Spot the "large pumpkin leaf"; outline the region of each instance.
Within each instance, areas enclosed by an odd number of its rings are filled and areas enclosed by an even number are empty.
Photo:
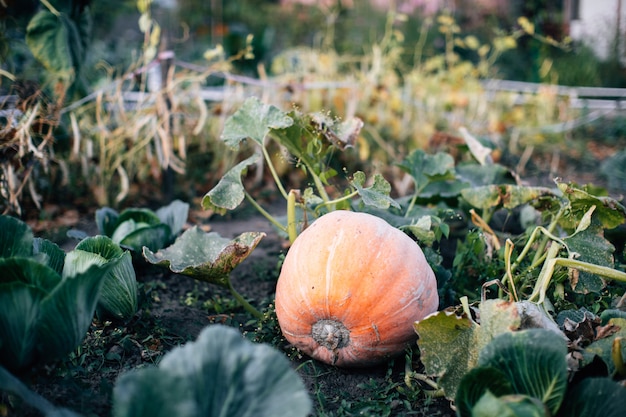
[[[578,260],[610,268],[614,268],[614,260],[613,255],[615,248],[609,241],[604,238],[602,229],[596,225],[595,224],[564,239],[570,252],[575,252]],[[578,292],[583,293],[598,293],[604,288],[605,284],[602,278],[596,275],[582,271],[572,270],[570,273],[570,282],[573,289]]]
[[[527,311],[527,307],[522,303],[513,303],[500,300],[484,300],[479,307],[480,325],[475,322],[464,314],[457,314],[454,309],[447,309],[433,314],[414,324],[415,329],[419,336],[418,343],[425,372],[429,375],[439,377],[438,383],[448,398],[453,399],[463,376],[477,365],[480,350],[500,334],[518,330],[530,315]],[[541,326],[545,324],[535,318],[531,320],[532,325]]]
[[[503,166],[498,164],[478,165],[474,163],[462,163],[456,166],[456,172],[460,179],[474,187],[483,186],[493,184],[513,184],[515,181],[509,170]]]
[[[216,232],[206,233],[195,226],[186,231],[170,246],[155,253],[144,246],[143,255],[148,262],[168,267],[173,272],[194,277],[194,278],[227,287],[229,283],[230,272],[249,255],[266,234],[261,232],[250,232],[244,233],[232,240],[219,236]]]
[[[553,416],[559,408],[567,390],[568,374],[566,359],[567,347],[565,340],[554,332],[543,329],[528,329],[516,332],[508,332],[497,336],[481,351],[478,362],[479,366],[492,367],[497,368],[503,372],[512,385],[515,393],[529,396],[540,400],[550,411]]]
[[[593,206],[595,206],[594,219],[598,221],[601,228],[606,229],[612,229],[622,224],[626,221],[626,208],[619,202],[613,198],[602,196],[596,196],[571,184],[557,183],[558,188],[562,193],[564,197],[568,199],[571,209],[560,221],[560,225],[568,229],[575,230],[578,222]]]
[[[157,368],[146,368],[125,374],[118,379],[114,391],[113,416],[118,417],[205,416],[240,417],[305,417],[311,410],[311,403],[303,384],[284,355],[267,345],[254,344],[246,340],[234,329],[219,325],[212,325],[203,330],[195,341],[173,350],[165,355]]]
[[[221,138],[228,146],[235,148],[239,146],[240,142],[248,138],[252,139],[259,145],[263,146],[263,142],[270,129],[280,129],[289,127],[293,124],[293,120],[285,113],[273,105],[264,104],[257,97],[249,97],[235,113],[226,120]]]
[[[481,209],[486,209],[500,207],[511,209],[538,199],[546,197],[551,198],[559,198],[558,194],[549,188],[521,186],[506,184],[500,185],[493,184],[463,189],[461,192],[462,197],[472,206]]]
[[[586,378],[570,389],[567,394],[562,406],[559,410],[557,417],[623,417],[626,409],[626,389],[615,382],[607,378]]]
[[[206,194],[204,196],[201,203],[202,207],[206,210],[210,209],[214,210],[218,213],[223,214],[228,210],[232,210],[239,206],[245,197],[245,190],[242,181],[242,176],[249,166],[255,164],[260,158],[260,154],[255,154],[242,161],[229,170],[220,180],[217,185]]]
[[[475,331],[478,325],[465,315],[459,315],[452,309],[447,309],[430,315],[413,325],[419,337],[418,344],[420,351],[420,358],[425,367],[425,374],[439,377],[438,384],[444,391],[447,398],[454,398],[459,383],[466,372],[474,366],[478,358],[479,349],[472,348]]]
[[[415,184],[415,193],[419,195],[431,182],[449,180],[455,179],[454,164],[454,160],[450,154],[440,152],[434,155],[428,154],[421,149],[417,149],[407,156],[402,162],[398,164],[400,168],[411,176]]]

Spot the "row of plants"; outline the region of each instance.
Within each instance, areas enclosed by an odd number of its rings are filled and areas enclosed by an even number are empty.
[[[121,205],[140,182],[201,166],[201,175],[189,196],[203,195],[199,205],[211,213],[225,214],[247,204],[262,213],[292,248],[302,244],[306,262],[327,266],[330,260],[311,257],[325,246],[339,249],[336,235],[309,239],[321,248],[313,250],[300,237],[333,213],[365,212],[411,237],[398,252],[421,247],[420,266],[436,277],[423,292],[402,285],[426,280],[394,273],[390,304],[377,312],[363,296],[348,304],[346,293],[323,293],[315,306],[288,298],[273,305],[255,306],[236,290],[230,278],[231,271],[253,251],[264,235],[254,230],[229,240],[195,226],[183,231],[190,206],[177,200],[160,210],[101,208],[96,214],[99,236],[78,236],[82,241],[67,255],[51,242],[34,237],[24,224],[3,216],[2,263],[13,272],[2,277],[3,316],[0,345],[4,366],[20,375],[71,352],[79,346],[94,316],[122,322],[136,316],[140,294],[136,272],[150,263],[225,288],[259,327],[270,327],[274,332],[252,336],[257,342],[270,342],[275,349],[245,343],[236,333],[211,326],[192,343],[168,353],[158,365],[119,377],[112,402],[115,415],[196,415],[201,412],[230,415],[307,415],[311,406],[302,385],[276,350],[289,342],[322,361],[341,365],[343,349],[361,344],[352,365],[384,361],[410,343],[419,353],[424,371],[407,364],[404,389],[422,396],[443,396],[454,402],[458,415],[614,415],[623,409],[625,347],[623,340],[624,270],[623,225],[626,212],[622,204],[600,189],[557,180],[553,187],[523,186],[506,167],[497,163],[509,128],[522,129],[568,120],[577,114],[549,88],[522,105],[509,93],[488,99],[479,81],[490,73],[495,59],[535,31],[528,21],[520,20],[521,31],[504,34],[492,45],[462,34],[456,22],[445,13],[435,21],[446,46],[443,54],[421,60],[411,69],[402,62],[403,36],[395,28],[402,15],[390,13],[384,38],[366,56],[342,57],[330,48],[288,50],[275,59],[271,79],[258,90],[233,82],[230,97],[210,107],[198,93],[210,77],[233,68],[220,47],[208,51],[201,69],[164,65],[168,80],[151,92],[146,74],[169,59],[157,55],[160,27],[151,14],[150,2],[140,2],[140,25],[146,40],[138,65],[122,78],[111,77],[111,87],[68,107],[45,106],[45,100],[27,101],[3,123],[2,159],[4,211],[18,213],[25,189],[36,203],[44,172],[57,166],[61,179],[47,185],[50,193],[64,186],[62,180],[85,179],[99,206]],[[73,86],[84,47],[78,31],[82,17],[49,2],[33,22],[29,36],[43,62],[61,63],[60,104]],[[361,268],[356,275],[384,278],[390,247],[360,246],[358,240],[331,266],[340,271],[356,263]],[[351,316],[366,311],[349,338],[328,319],[320,325],[311,322],[313,307],[338,304]],[[0,386],[51,414],[56,410],[3,371]],[[270,211],[257,187],[264,175],[285,205],[285,217]],[[286,261],[282,281],[288,280],[309,300],[308,283],[299,282],[299,261]],[[319,331],[321,341],[288,326],[300,320]],[[54,55],[57,35],[71,32],[65,55]],[[547,142],[542,135],[508,143],[508,149]],[[389,332],[378,319],[393,313],[393,322],[404,324],[402,331]],[[122,97],[133,89],[142,93],[136,107],[128,108]],[[289,385],[292,400],[289,408],[273,396]],[[58,148],[63,134],[73,137],[68,157]],[[356,222],[358,234],[379,221],[366,217]],[[193,161],[203,153],[212,155],[211,170]],[[402,312],[413,310],[411,303],[430,304],[418,317]],[[494,226],[501,219],[519,224],[517,230]],[[460,49],[477,54],[478,62],[461,59]],[[368,288],[378,296],[383,284],[373,279]],[[354,293],[357,279],[346,280],[347,294]],[[330,83],[331,89],[306,88],[320,82]],[[441,132],[452,142],[435,143]],[[247,402],[229,401],[245,392]],[[268,363],[267,372],[259,372],[258,362]],[[238,57],[250,56],[250,43]],[[320,345],[331,354],[314,354]],[[264,98],[243,99],[252,92]]]
[[[291,244],[278,281],[275,317],[269,306],[255,308],[233,288],[229,273],[252,252],[264,234],[251,231],[231,240],[192,227],[182,232],[189,205],[177,201],[155,212],[144,209],[113,210],[105,207],[95,214],[101,236],[83,238],[74,251],[66,255],[50,242],[33,238],[25,224],[4,216],[3,261],[14,272],[3,277],[3,297],[14,310],[4,309],[1,344],[5,366],[17,371],[68,353],[80,343],[95,311],[123,320],[137,313],[133,268],[118,269],[132,259],[157,265],[230,289],[233,296],[257,321],[276,320],[286,339],[315,358],[334,365],[361,366],[397,355],[419,335],[418,347],[424,371],[407,370],[407,385],[430,395],[442,395],[454,401],[458,415],[618,415],[623,409],[626,347],[623,343],[626,272],[622,268],[624,246],[617,252],[605,233],[621,226],[626,218],[625,207],[599,190],[558,182],[552,187],[519,186],[506,168],[489,160],[492,150],[466,134],[467,158],[457,164],[450,154],[415,151],[397,165],[414,181],[413,194],[397,198],[391,197],[391,185],[379,174],[368,179],[363,172],[340,173],[331,167],[352,145],[363,124],[357,119],[338,120],[326,114],[285,111],[250,97],[226,122],[221,138],[228,146],[238,147],[248,140],[255,145],[246,149],[252,155],[230,169],[202,201],[202,207],[224,213],[237,208],[244,200],[264,215]],[[138,392],[137,396],[177,391],[181,378],[201,378],[193,386],[206,389],[224,372],[216,399],[244,390],[237,384],[267,389],[279,388],[284,383],[299,388],[293,379],[258,382],[248,379],[244,357],[226,353],[237,349],[225,345],[224,350],[200,348],[213,339],[206,332],[195,343],[167,355],[157,369],[143,370],[120,379],[114,402],[115,415],[142,415],[156,412],[150,403],[130,402],[127,392]],[[275,217],[245,188],[245,171],[262,157],[285,201],[287,217]],[[307,189],[286,191],[267,149],[278,143],[289,151],[294,170],[306,177]],[[163,398],[157,409],[192,413],[218,406],[200,394],[194,397]],[[494,230],[490,225],[500,213],[519,216],[521,232]],[[420,265],[418,277],[395,270],[405,250],[417,250],[424,255],[409,255]],[[340,272],[344,288],[332,285],[311,300],[321,264],[324,278]],[[329,319],[314,323],[330,309],[334,318],[344,314],[357,320],[347,328],[335,330]],[[301,388],[294,390],[294,415],[308,413],[310,405]],[[459,242],[449,264],[440,248],[450,238]],[[362,212],[349,229],[347,220],[336,223],[332,214]],[[393,283],[389,304],[380,291],[384,282]],[[388,331],[382,323],[389,318],[405,326]],[[291,374],[277,364],[265,377]],[[320,327],[322,341],[311,342],[311,328]],[[402,239],[393,235],[394,246],[384,243],[387,233],[401,233]],[[195,361],[195,348],[214,353]],[[355,347],[351,360],[342,361],[342,353]],[[427,307],[415,316],[414,301]],[[214,368],[214,363],[233,363],[232,368]],[[197,372],[194,377],[177,373],[182,369]],[[165,385],[142,385],[160,378]],[[272,405],[253,402],[273,413]],[[280,285],[292,288],[279,297]],[[357,236],[357,242],[350,242],[345,236]],[[79,317],[78,325],[66,318]],[[377,301],[367,301],[369,291]],[[55,342],[60,333],[68,338]],[[383,350],[377,357],[374,345]],[[305,301],[294,299],[300,293]]]
[[[228,116],[240,106],[247,94],[260,95],[281,109],[294,105],[306,113],[326,111],[363,120],[365,124],[358,141],[359,157],[355,162],[366,168],[373,162],[402,195],[403,173],[389,167],[416,149],[437,148],[442,140],[458,141],[456,130],[464,125],[475,135],[489,139],[495,147],[516,154],[524,149],[556,142],[564,144],[564,134],[544,131],[543,127],[575,118],[581,113],[568,107],[568,101],[549,88],[524,98],[522,105],[517,94],[486,95],[481,80],[498,74],[495,63],[501,55],[518,47],[520,41],[528,37],[554,46],[567,47],[539,34],[528,20],[520,19],[515,30],[499,33],[489,42],[465,33],[451,15],[444,13],[425,25],[413,45],[399,29],[407,17],[390,11],[381,37],[361,55],[340,55],[332,46],[332,38],[320,48],[297,47],[277,54],[264,70],[269,76],[263,81],[232,75],[236,62],[254,58],[253,38],[249,38],[235,54],[227,55],[220,44],[205,50],[201,64],[178,62],[176,55],[160,54],[162,28],[153,13],[151,2],[138,2],[139,26],[145,40],[134,64],[122,74],[111,68],[103,73],[95,91],[74,102],[69,99],[85,69],[80,64],[87,52],[88,8],[76,13],[70,2],[48,3],[31,21],[25,39],[45,70],[46,82],[23,89],[17,76],[4,71],[1,80],[10,84],[5,90],[17,93],[16,110],[2,120],[2,208],[5,213],[20,213],[22,198],[39,206],[54,195],[54,189],[61,186],[76,196],[91,194],[97,205],[122,206],[141,185],[160,184],[167,201],[175,197],[189,200],[206,191],[207,184],[214,184],[233,163],[240,160],[241,153],[229,151],[218,138]],[[206,87],[222,84],[223,98],[213,103],[205,101]],[[425,43],[430,41],[434,31],[444,46],[441,54],[423,50]],[[185,195],[170,185],[177,180],[192,185]],[[402,57],[416,47],[414,62],[410,67]],[[209,163],[210,170],[195,169]],[[277,165],[280,174],[288,164]]]

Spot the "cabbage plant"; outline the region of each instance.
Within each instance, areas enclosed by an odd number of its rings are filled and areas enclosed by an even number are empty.
[[[67,259],[72,261],[64,263],[66,267],[77,268],[85,268],[92,264],[103,265],[113,260],[119,259],[107,274],[102,285],[96,311],[100,318],[105,318],[124,320],[131,318],[138,311],[138,286],[130,252],[123,249],[106,236],[96,236],[86,238],[79,242],[73,251],[67,254]]]
[[[182,230],[188,216],[189,204],[176,200],[171,203],[154,211],[144,208],[128,208],[119,213],[112,208],[104,207],[96,211],[95,219],[100,234],[108,236],[116,243],[131,250],[136,253],[140,254],[144,246],[153,251],[161,249],[173,242],[176,237]]]
[[[543,329],[528,329],[515,332],[504,333],[494,338],[480,353],[477,366],[464,375],[459,385],[455,400],[459,417],[482,416],[515,416],[620,417],[626,409],[626,389],[609,378],[587,378],[569,387],[567,357],[567,342],[555,332]]]
[[[113,256],[103,263],[82,263],[81,257],[71,252],[67,255],[55,244],[47,240],[34,237],[30,228],[20,220],[9,216],[0,216],[0,303],[0,364],[10,370],[17,371],[61,357],[69,353],[81,343],[91,323],[105,277],[120,262],[121,256]]]
[[[207,416],[238,417],[303,417],[310,414],[311,402],[303,383],[284,355],[269,345],[255,344],[245,339],[237,330],[221,325],[213,325],[204,329],[195,341],[174,349],[165,355],[157,367],[147,367],[131,371],[119,377],[114,387],[113,417],[184,417]]]

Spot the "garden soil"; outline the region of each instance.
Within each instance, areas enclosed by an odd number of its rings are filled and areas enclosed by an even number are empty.
[[[259,338],[283,349],[304,382],[316,407],[315,415],[348,416],[352,415],[375,416],[380,415],[401,416],[405,415],[450,417],[456,415],[447,400],[421,394],[412,396],[400,393],[407,390],[404,377],[406,360],[412,360],[411,368],[419,371],[418,349],[413,349],[413,357],[403,355],[383,366],[360,369],[341,369],[325,365],[300,355],[280,338],[275,321],[267,320],[260,327],[234,303],[226,290],[182,276],[170,273],[154,266],[138,265],[136,274],[144,295],[142,307],[135,317],[126,324],[95,320],[81,348],[65,360],[54,363],[22,376],[27,385],[55,405],[69,408],[86,416],[110,417],[113,386],[118,375],[136,368],[155,364],[162,355],[176,346],[194,339],[204,327],[219,323],[237,327],[250,339]],[[250,301],[261,309],[271,305],[281,257],[286,251],[286,239],[280,237],[267,221],[249,208],[241,210],[228,217],[208,216],[200,210],[197,199],[190,211],[190,224],[198,224],[225,237],[234,237],[244,232],[259,231],[267,233],[252,254],[233,271],[233,286]],[[605,155],[582,165],[575,155],[573,160],[536,155],[524,166],[526,183],[549,186],[557,174],[565,181],[606,186],[606,179],[599,176],[597,171],[600,161],[616,150],[610,149]],[[94,209],[80,210],[59,206],[45,207],[53,220],[34,220],[29,223],[37,236],[47,236],[57,242],[63,239],[68,228],[76,228],[95,235]],[[0,393],[0,416],[38,416],[37,412],[17,398]],[[619,199],[626,190],[614,188],[610,193]],[[68,251],[76,243],[66,239],[63,248]],[[421,384],[412,379],[414,386]]]

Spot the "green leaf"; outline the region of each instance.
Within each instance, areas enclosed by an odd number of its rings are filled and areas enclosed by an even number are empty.
[[[122,224],[129,220],[133,220],[137,224],[144,224],[150,226],[154,226],[158,225],[162,223],[162,221],[157,214],[153,211],[149,209],[143,208],[130,208],[122,211],[117,219],[116,228],[117,228]]]
[[[612,229],[622,224],[626,221],[626,208],[619,202],[613,198],[593,195],[586,191],[571,184],[557,183],[558,188],[569,201],[571,208],[567,215],[560,220],[559,224],[568,229],[575,230],[578,223],[589,210],[592,206],[596,206],[594,213],[594,220],[598,221],[601,228],[606,229]]]
[[[135,271],[132,262],[132,257],[130,252],[125,252],[120,260],[112,270],[107,274],[100,292],[100,296],[97,307],[98,317],[112,317],[122,320],[127,320],[134,316],[138,309],[138,291]]]
[[[151,227],[149,223],[135,221],[134,219],[127,219],[127,220],[120,222],[115,229],[113,234],[112,234],[111,238],[115,243],[120,244],[124,238],[125,238],[130,234],[138,230],[145,229]]]
[[[426,374],[439,377],[438,383],[442,387],[447,398],[454,399],[462,377],[471,369],[477,365],[479,353],[495,336],[518,329],[522,321],[520,317],[520,306],[516,303],[511,303],[500,300],[486,300],[479,305],[479,314],[481,321],[480,326],[465,315],[457,315],[453,309],[447,309],[433,314],[414,324],[415,329],[419,336],[418,343]]]
[[[78,249],[75,249],[67,254],[62,275],[63,278],[73,277],[88,270],[91,266],[101,266],[107,264],[107,259],[97,253]]]
[[[107,274],[115,265],[117,261],[107,261],[102,265],[93,264],[82,272],[78,272],[63,279],[57,287],[41,301],[41,316],[38,326],[38,354],[47,361],[64,356],[76,348],[83,340],[92,322],[101,287]],[[69,259],[73,251],[66,255]]]
[[[95,214],[95,219],[99,233],[111,237],[115,231],[115,229],[118,224],[119,213],[115,210],[108,207],[104,207],[97,210]]]
[[[0,259],[0,306],[0,363],[9,369],[14,370],[22,369],[32,364],[36,358],[36,349],[38,341],[37,327],[43,313],[41,309],[41,301],[61,282],[61,277],[51,268],[32,259],[15,257],[7,259]]]
[[[443,222],[441,218],[433,215],[424,215],[406,225],[400,226],[401,230],[411,233],[418,241],[426,246],[431,246],[436,240],[440,240],[444,236],[447,238],[449,234],[449,225]]]
[[[119,243],[121,246],[132,249],[136,253],[141,253],[143,247],[147,247],[152,250],[158,250],[164,248],[167,244],[171,242],[172,235],[170,227],[166,224],[158,224],[158,225],[147,227],[141,227],[127,234]]]
[[[113,318],[124,320],[131,318],[138,310],[138,293],[136,276],[130,252],[124,251],[107,236],[96,236],[84,239],[77,245],[74,252],[79,251],[96,254],[109,261],[116,261],[115,265],[105,277],[98,302],[97,309],[99,317]]]
[[[239,163],[229,170],[220,180],[217,185],[204,196],[201,203],[203,209],[207,210],[211,209],[223,215],[228,210],[232,210],[239,206],[245,197],[245,190],[242,181],[242,176],[249,166],[257,162],[260,157],[259,153],[253,155]]]
[[[592,225],[583,230],[563,239],[567,245],[570,254],[577,253],[577,260],[611,268],[614,268],[614,262],[613,255],[615,248],[608,240],[603,237],[603,230],[592,222]],[[573,289],[580,293],[599,293],[605,287],[605,283],[603,279],[597,275],[582,271],[574,270],[570,272],[570,283]]]
[[[88,9],[80,18],[79,26],[65,14],[61,12],[58,16],[47,10],[42,10],[33,17],[27,26],[26,43],[36,59],[42,63],[47,70],[68,82],[73,82],[80,71],[86,53],[84,40],[85,32],[90,32],[90,23]]]
[[[30,228],[27,224],[16,218],[5,215],[0,215],[0,258],[21,257],[29,257],[33,255],[33,234]]]
[[[556,417],[623,417],[626,406],[626,388],[613,381],[608,378],[587,378],[574,385],[568,392],[562,405]]]
[[[487,391],[498,397],[510,394],[514,394],[513,387],[503,372],[496,368],[490,367],[478,367],[470,370],[462,377],[455,398],[455,404],[457,408],[457,416],[462,417],[472,417],[472,410],[475,405]]]
[[[273,105],[264,104],[257,97],[249,97],[235,113],[226,120],[221,138],[227,145],[233,148],[237,148],[242,141],[248,138],[252,139],[258,144],[262,146],[265,136],[269,133],[270,129],[280,129],[288,127],[293,124],[293,120],[285,113]]]
[[[454,160],[452,156],[446,153],[439,152],[434,155],[427,154],[422,149],[416,149],[397,165],[414,179],[416,194],[420,194],[422,190],[426,188],[429,183],[438,181],[451,180],[455,178],[454,167]]]
[[[39,238],[35,238],[33,242],[33,255],[41,254],[45,254],[47,259],[46,264],[49,266],[59,274],[63,273],[62,272],[65,259],[65,252],[56,244],[46,239]]]
[[[478,362],[480,366],[499,368],[506,376],[513,386],[514,392],[539,399],[554,415],[559,408],[563,400],[567,388],[568,374],[566,359],[567,351],[566,341],[556,333],[545,329],[529,329],[515,332],[504,333],[496,337],[481,351]]]
[[[550,417],[551,414],[547,411],[545,407],[538,399],[523,395],[509,395],[498,397],[487,391],[480,399],[473,409],[471,416],[474,417]]]
[[[480,165],[473,163],[461,163],[456,166],[456,173],[460,179],[474,187],[497,184],[515,184],[515,179],[507,168],[498,164]]]
[[[162,223],[168,225],[171,231],[172,236],[178,235],[182,230],[187,221],[189,209],[189,204],[183,202],[179,200],[174,200],[173,202],[166,206],[160,208],[156,211],[156,215],[158,216]]]
[[[439,377],[438,383],[444,390],[446,397],[454,398],[459,383],[466,372],[474,366],[478,358],[478,350],[472,348],[475,329],[477,325],[465,315],[459,316],[452,310],[447,309],[433,314],[418,322],[414,326],[419,337],[418,342],[421,360],[425,367],[426,374]]]
[[[374,183],[369,187],[364,187],[366,176],[361,170],[354,173],[353,179],[350,183],[357,191],[361,197],[364,204],[378,208],[385,209],[391,206],[398,208],[400,208],[399,204],[389,196],[391,190],[391,186],[381,174],[374,174]]]
[[[305,417],[311,412],[311,403],[303,384],[284,355],[268,345],[254,344],[246,340],[234,329],[219,325],[213,325],[204,329],[195,341],[174,349],[165,355],[157,368],[144,368],[121,376],[115,385],[113,400],[113,417],[209,416],[236,417]]]
[[[493,184],[484,186],[467,188],[461,191],[462,196],[471,206],[481,209],[487,209],[497,207],[503,207],[508,209],[512,209],[519,206],[544,197],[557,197],[553,190],[543,187],[533,187],[512,185],[508,184],[502,185],[495,185]]]
[[[143,248],[143,256],[149,263],[168,267],[173,272],[193,277],[197,279],[227,287],[229,283],[230,272],[251,253],[266,233],[256,232],[244,233],[234,239],[223,238],[214,232],[205,233],[195,225],[183,233],[171,246],[155,253],[147,248]]]
[[[626,311],[624,311],[616,309],[606,309],[600,314],[601,322],[602,325],[606,325],[609,321],[610,319],[615,318],[619,318],[626,319]]]

